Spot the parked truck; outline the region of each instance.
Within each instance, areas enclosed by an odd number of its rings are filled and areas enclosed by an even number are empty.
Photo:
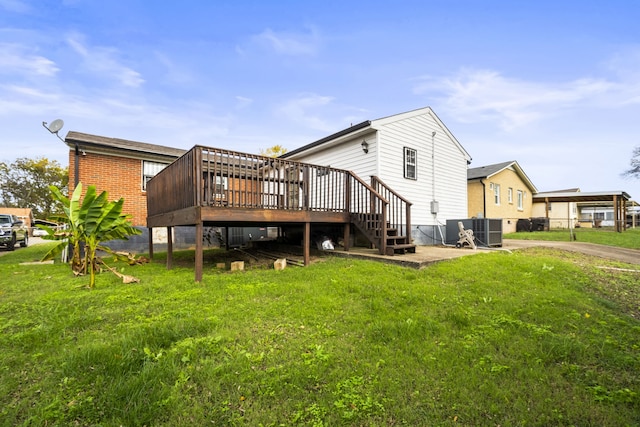
[[[15,215],[2,213],[0,211],[0,245],[5,246],[9,251],[13,251],[18,241],[22,247],[26,247],[28,244],[28,236],[29,232],[27,227],[22,220]]]

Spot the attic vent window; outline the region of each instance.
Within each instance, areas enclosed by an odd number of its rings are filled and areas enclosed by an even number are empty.
[[[404,178],[416,180],[417,178],[417,151],[408,147],[404,147]]]

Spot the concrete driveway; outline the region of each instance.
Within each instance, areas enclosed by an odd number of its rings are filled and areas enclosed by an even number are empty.
[[[600,257],[614,260],[631,264],[640,264],[640,250],[623,248],[582,242],[566,242],[546,241],[503,239],[503,247],[507,249],[512,250],[533,247],[549,247],[569,251],[582,253],[588,255]]]

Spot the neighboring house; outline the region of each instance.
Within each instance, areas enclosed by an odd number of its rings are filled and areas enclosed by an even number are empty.
[[[577,224],[581,227],[588,228],[611,227],[615,226],[614,215],[614,210],[612,206],[600,206],[596,204],[587,204],[583,205],[579,205],[578,208],[579,215]]]
[[[582,192],[574,191],[566,191],[539,193],[534,196],[535,213],[545,215],[549,220],[550,228],[564,228],[580,226],[599,226],[611,224],[618,233],[627,229],[627,216],[631,211],[627,210],[634,205],[629,194],[623,191],[603,192]],[[601,208],[606,208],[612,212],[611,218],[607,221],[606,212]]]
[[[468,215],[473,218],[499,218],[503,220],[503,233],[515,232],[518,219],[530,218],[532,214],[532,201],[537,189],[520,166],[515,160],[506,162],[467,169]]]
[[[556,201],[545,204],[545,197],[557,194],[579,194],[581,190],[578,188],[571,188],[562,190],[543,192],[535,194],[532,210],[532,217],[544,218],[548,218],[548,224],[550,229],[567,229],[569,226],[574,227],[578,224],[578,211],[577,202],[573,201]]]
[[[357,124],[327,137],[286,153],[279,158],[353,171],[358,176],[368,182],[382,182],[411,203],[410,214],[411,237],[416,244],[422,245],[441,243],[442,229],[448,219],[466,218],[467,214],[467,167],[472,158],[430,107],[420,109]]]
[[[95,185],[98,192],[107,191],[110,200],[117,200],[123,196],[124,200],[123,212],[132,215],[132,222],[134,226],[146,227],[147,204],[146,183],[157,173],[187,151],[185,150],[138,142],[100,136],[71,131],[66,135],[65,142],[70,148],[69,159],[69,194],[75,189],[76,182],[81,182],[85,188],[90,185]]]

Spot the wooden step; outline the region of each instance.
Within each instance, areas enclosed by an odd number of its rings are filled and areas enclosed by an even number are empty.
[[[387,235],[386,239],[387,245],[391,245],[404,244],[408,243],[408,240],[406,236]]]
[[[416,245],[412,244],[401,244],[397,245],[390,245],[386,247],[386,250],[385,255],[390,256],[392,256],[396,254],[415,253],[416,251]]]

